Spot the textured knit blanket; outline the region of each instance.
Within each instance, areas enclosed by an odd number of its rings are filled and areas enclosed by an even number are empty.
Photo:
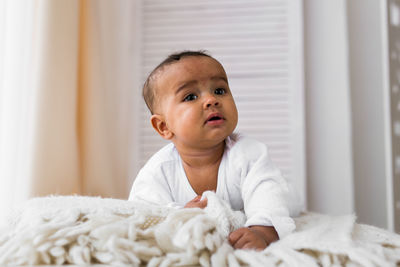
[[[52,264],[73,264],[78,265],[99,264],[119,266],[289,266],[400,266],[400,236],[375,227],[357,224],[353,215],[336,217],[318,214],[306,213],[295,219],[297,228],[295,232],[272,244],[264,250],[259,252],[251,250],[234,250],[227,241],[228,233],[244,225],[245,217],[241,212],[232,211],[226,203],[217,198],[214,193],[206,192],[208,206],[204,209],[176,209],[150,205],[145,203],[120,200],[73,196],[67,197],[49,197],[32,199],[8,216],[0,230],[0,265],[5,266]]]

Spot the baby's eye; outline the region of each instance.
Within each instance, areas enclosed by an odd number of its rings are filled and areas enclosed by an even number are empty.
[[[190,94],[188,95],[184,98],[185,103],[187,101],[192,101],[198,98],[197,97],[195,94]]]
[[[223,88],[219,88],[215,89],[214,93],[218,95],[222,95],[226,93],[226,90]]]

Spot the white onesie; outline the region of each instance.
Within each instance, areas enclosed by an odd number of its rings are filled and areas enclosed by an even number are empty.
[[[270,161],[266,145],[248,137],[232,135],[225,140],[226,146],[219,168],[216,195],[230,203],[233,210],[244,210],[247,218],[245,226],[257,225],[274,226],[280,238],[293,231],[295,227],[294,221],[289,216],[289,193],[288,184],[279,171]],[[181,207],[197,196],[187,178],[178,152],[173,143],[167,145],[151,157],[139,173],[135,180],[128,200],[139,199],[157,204]]]

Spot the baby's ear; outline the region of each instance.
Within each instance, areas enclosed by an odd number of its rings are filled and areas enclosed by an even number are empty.
[[[173,135],[173,133],[169,130],[167,125],[163,116],[158,114],[155,114],[151,116],[151,123],[153,127],[160,135],[162,137],[167,140],[168,140],[172,139]]]

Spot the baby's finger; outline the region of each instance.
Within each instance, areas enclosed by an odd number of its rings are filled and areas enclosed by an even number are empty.
[[[207,198],[204,199],[198,202],[200,208],[205,208],[207,206],[207,202],[208,204]]]
[[[201,195],[198,195],[193,199],[190,201],[196,202],[200,201],[201,197]]]
[[[228,238],[228,240],[233,247],[237,241],[243,236],[246,230],[245,228],[240,228],[236,230],[232,232],[231,232]]]
[[[254,246],[255,245],[250,242],[249,242],[245,244],[240,248],[243,249],[253,249],[259,251],[263,250],[263,248],[262,247]]]
[[[251,247],[251,241],[252,241],[247,235],[243,234],[235,243],[233,246],[235,249],[242,249],[246,247],[246,246]]]

